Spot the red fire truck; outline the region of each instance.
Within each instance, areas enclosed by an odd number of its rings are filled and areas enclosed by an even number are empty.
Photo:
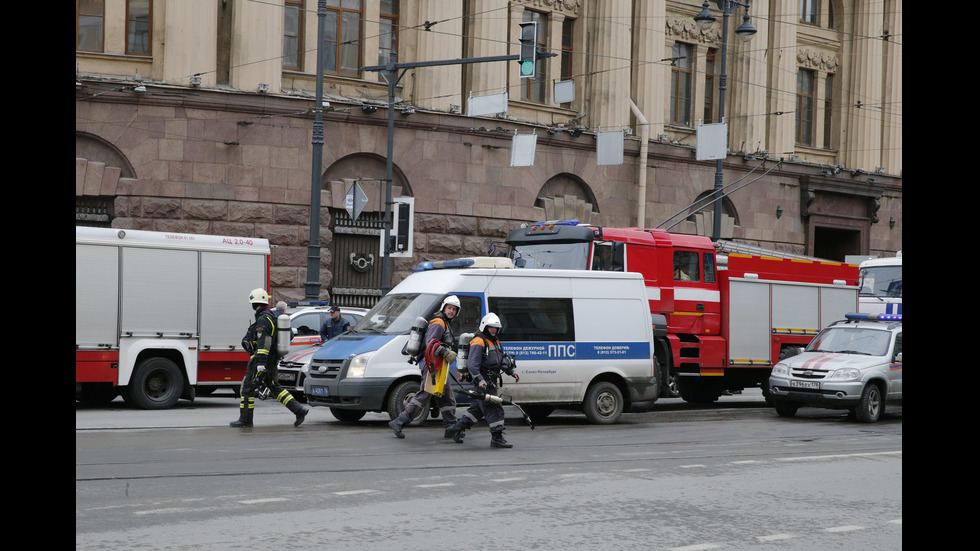
[[[170,409],[180,398],[193,399],[196,393],[205,394],[219,387],[239,388],[249,357],[240,341],[255,317],[246,298],[252,289],[269,287],[270,246],[266,239],[260,239],[103,228],[76,227],[76,400],[96,404],[110,401],[121,393],[126,402],[144,409]]]
[[[508,253],[517,267],[583,269],[640,272],[645,278],[655,330],[655,353],[660,374],[662,398],[677,393],[687,402],[713,402],[726,391],[736,391],[759,385],[768,399],[766,383],[772,367],[779,359],[799,352],[824,327],[844,317],[844,313],[858,311],[858,265],[810,259],[734,253],[722,254],[708,237],[676,234],[659,229],[615,228],[580,225],[575,220],[535,223],[513,231],[507,236]]]

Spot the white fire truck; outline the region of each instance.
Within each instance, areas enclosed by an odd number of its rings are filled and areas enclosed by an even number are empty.
[[[661,398],[676,390],[688,402],[713,402],[725,392],[760,386],[768,400],[767,382],[772,367],[780,358],[798,353],[822,329],[858,307],[858,265],[810,259],[776,257],[735,253],[721,254],[708,237],[674,234],[661,229],[613,228],[580,225],[575,220],[537,223],[512,231],[506,239],[510,256],[517,267],[580,269],[641,272],[645,280],[655,332],[655,351],[661,377]]]
[[[255,316],[246,298],[252,289],[269,287],[270,248],[267,239],[186,234],[106,228],[76,227],[76,400],[91,403],[106,403],[121,394],[127,403],[146,409],[170,409],[180,398],[193,399],[196,393],[209,393],[218,387],[239,388],[249,356],[241,347],[242,338]]]

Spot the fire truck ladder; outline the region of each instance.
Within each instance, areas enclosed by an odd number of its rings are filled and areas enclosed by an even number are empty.
[[[812,261],[819,262],[831,262],[830,260],[787,252],[774,250],[730,241],[719,240],[714,243],[717,254],[740,254],[756,256],[766,256],[770,257]]]

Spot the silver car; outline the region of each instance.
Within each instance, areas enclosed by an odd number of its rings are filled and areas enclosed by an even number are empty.
[[[773,368],[769,381],[773,405],[780,416],[793,417],[799,408],[805,406],[836,409],[849,409],[859,422],[873,423],[879,420],[888,402],[901,404],[902,395],[902,315],[864,314],[847,314],[847,319],[830,325],[819,333],[801,354],[782,360]]]

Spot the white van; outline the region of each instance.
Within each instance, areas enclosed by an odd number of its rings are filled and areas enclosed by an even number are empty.
[[[883,314],[902,314],[902,250],[894,257],[868,259],[860,263],[859,270],[859,287],[860,291],[859,300],[859,309],[860,313]]]
[[[563,270],[514,270],[507,259],[469,259],[454,264],[471,267],[435,269],[427,262],[394,288],[348,333],[325,343],[314,356],[304,387],[310,406],[329,406],[333,415],[341,421],[357,421],[368,411],[385,412],[394,419],[420,386],[420,371],[402,352],[416,317],[431,318],[446,295],[457,295],[462,306],[452,326],[455,336],[477,331],[481,316],[494,311],[504,326],[499,334],[504,351],[515,359],[520,381],[506,380],[500,393],[522,407],[533,418],[542,418],[556,409],[581,409],[591,423],[614,424],[623,412],[649,410],[659,393],[654,357],[652,328],[643,276],[633,273]],[[458,383],[450,381],[461,403],[467,401]],[[477,268],[482,260],[493,261],[498,268]],[[427,408],[412,423],[424,421]]]

